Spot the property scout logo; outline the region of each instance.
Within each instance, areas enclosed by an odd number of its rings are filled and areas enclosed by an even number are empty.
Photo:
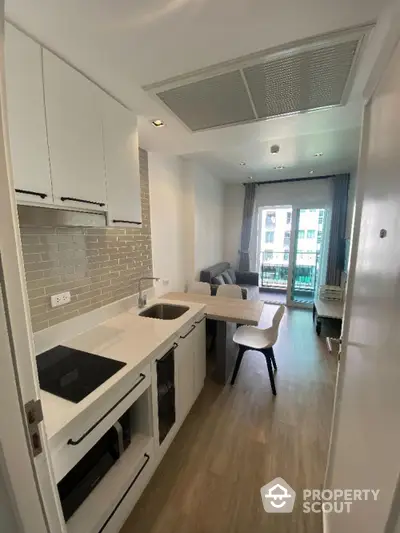
[[[312,489],[304,489],[302,492],[302,507],[304,513],[350,513],[352,504],[356,501],[377,501],[380,490],[366,489],[326,489],[322,490]],[[292,513],[296,497],[296,492],[281,478],[277,478],[261,488],[261,497],[264,508],[267,513]]]

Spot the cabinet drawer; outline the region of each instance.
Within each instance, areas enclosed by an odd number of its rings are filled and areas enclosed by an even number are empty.
[[[97,413],[97,417],[88,415],[88,425],[82,425],[79,431],[73,431],[69,437],[59,446],[51,451],[52,463],[57,484],[93,446],[142,394],[146,389],[150,387],[151,379],[150,366],[147,366],[133,378],[131,387],[125,390],[115,402],[112,406],[105,408],[103,413]]]

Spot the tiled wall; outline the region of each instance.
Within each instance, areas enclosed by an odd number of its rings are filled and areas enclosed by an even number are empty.
[[[139,229],[64,227],[26,226],[21,225],[21,232],[27,283],[33,330],[37,331],[105,305],[138,292],[137,279],[143,275],[152,275],[151,235],[150,220],[149,187],[147,152],[140,150],[140,166],[143,225]],[[71,303],[54,309],[50,305],[50,296],[65,291],[71,291]],[[144,282],[143,288],[151,287],[152,282]]]

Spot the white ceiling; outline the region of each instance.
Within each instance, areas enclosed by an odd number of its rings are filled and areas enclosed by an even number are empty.
[[[354,169],[357,159],[358,135],[361,119],[361,91],[370,67],[368,46],[363,56],[348,106],[192,134],[159,102],[142,90],[141,86],[254,52],[312,36],[376,20],[383,6],[381,0],[269,0],[105,0],[6,0],[6,15],[8,19],[64,58],[123,102],[140,116],[139,129],[141,146],[150,150],[191,156],[225,180],[241,181],[251,172],[255,179],[271,179],[304,176],[312,169],[321,174]],[[275,159],[286,168],[277,174],[269,167],[277,165],[268,158],[268,147],[276,141],[281,145],[280,155]],[[151,118],[163,118],[167,126],[156,130],[150,123]],[[323,152],[324,156],[316,163],[314,152]],[[238,165],[243,159],[248,165],[245,169]]]

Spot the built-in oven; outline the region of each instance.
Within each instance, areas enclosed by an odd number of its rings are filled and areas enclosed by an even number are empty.
[[[58,490],[65,520],[69,519],[120,457],[131,442],[131,418],[129,409],[68,473],[58,484]]]
[[[160,359],[156,360],[157,376],[157,390],[158,412],[159,445],[160,443],[161,445],[164,440],[175,423],[176,417],[175,379],[174,347]]]

